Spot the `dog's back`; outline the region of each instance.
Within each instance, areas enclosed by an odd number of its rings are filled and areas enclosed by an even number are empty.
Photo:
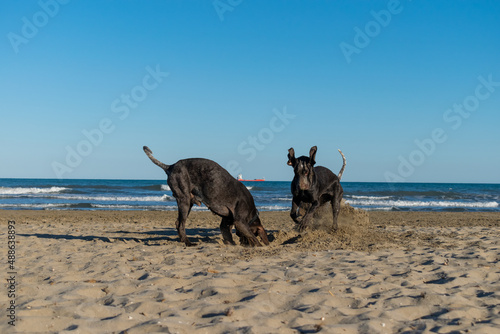
[[[239,181],[229,174],[230,173],[217,163],[211,160],[202,158],[190,158],[186,159],[180,160],[170,167],[170,172],[172,176],[181,175],[189,180],[191,187],[201,193],[205,194],[205,196],[216,197],[220,200],[222,196],[229,199],[241,196],[240,192],[246,196],[251,196],[251,195],[247,188]]]
[[[232,212],[234,213],[236,202],[242,202],[251,209],[255,209],[253,198],[247,188],[239,181],[232,176],[222,167],[217,163],[211,160],[202,158],[190,158],[180,160],[169,167],[169,176],[167,182],[172,190],[182,187],[194,195],[198,201],[202,202],[211,210],[215,213],[222,216],[227,216]]]
[[[339,182],[339,177],[335,174],[329,169],[325,167],[321,166],[316,166],[314,168],[317,179],[318,184],[320,193],[324,192],[327,189],[335,183]]]

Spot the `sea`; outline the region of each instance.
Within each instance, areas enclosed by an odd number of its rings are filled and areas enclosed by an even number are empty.
[[[74,180],[42,179],[0,179],[0,209],[9,210],[27,209],[32,210],[155,210],[160,211],[177,210],[176,202],[165,180],[94,180],[90,179]],[[407,183],[341,182],[344,189],[344,198],[351,206],[367,210],[390,211],[477,211],[496,212],[500,211],[500,184]],[[290,181],[274,181],[254,182],[242,182],[253,195],[258,211],[288,211],[291,207],[292,196],[290,189]],[[193,210],[208,210],[204,205],[200,207],[194,205]]]

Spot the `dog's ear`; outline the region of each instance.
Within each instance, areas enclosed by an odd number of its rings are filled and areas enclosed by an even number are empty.
[[[296,164],[296,160],[294,150],[295,149],[291,148],[288,151],[288,159],[287,165],[292,166],[294,166]]]
[[[313,166],[316,162],[315,160],[315,156],[317,151],[317,147],[315,146],[314,146],[310,149],[309,156],[310,160],[310,164]]]

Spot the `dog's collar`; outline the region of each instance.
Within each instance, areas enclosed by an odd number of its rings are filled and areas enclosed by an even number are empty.
[[[255,216],[250,220],[249,225],[253,224],[259,217],[259,212],[257,211]]]

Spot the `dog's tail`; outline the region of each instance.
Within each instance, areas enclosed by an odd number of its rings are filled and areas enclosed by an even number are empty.
[[[341,169],[338,174],[338,176],[339,180],[340,180],[344,171],[346,164],[346,159],[344,155],[340,149],[338,150],[341,155],[343,159],[343,165]]]
[[[170,166],[163,163],[159,161],[153,156],[153,152],[146,146],[143,146],[143,149],[146,154],[154,164],[158,165],[161,168],[166,171]]]

